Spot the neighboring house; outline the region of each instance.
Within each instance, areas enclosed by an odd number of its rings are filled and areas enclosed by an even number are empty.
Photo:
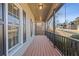
[[[79,30],[79,17],[78,17],[76,18],[75,19],[75,20],[69,23],[67,26],[68,29],[77,30]]]
[[[63,23],[63,28],[66,29],[67,29],[67,24],[65,23]]]
[[[67,29],[67,24],[63,23],[62,24],[58,24],[58,27],[65,29]]]
[[[57,28],[63,28],[63,24],[57,24]]]
[[[77,25],[73,22],[70,22],[67,26],[68,29],[76,30],[77,29]]]
[[[77,26],[77,30],[79,30],[79,17],[77,17],[74,22]]]

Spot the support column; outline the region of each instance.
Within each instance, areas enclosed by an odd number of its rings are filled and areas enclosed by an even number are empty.
[[[45,33],[44,33],[46,36],[46,21],[45,24]]]
[[[19,33],[19,37],[20,35],[19,40],[20,38],[20,43],[23,44],[23,11],[21,7],[20,12],[20,24],[19,29],[20,27]]]
[[[48,29],[48,22],[46,20],[46,32]]]
[[[37,32],[37,23],[35,18],[35,36]]]
[[[55,48],[55,29],[56,31],[55,26],[55,9],[53,12],[53,36],[54,46]]]
[[[48,25],[46,20],[45,25],[45,36],[47,31],[48,29]]]
[[[4,10],[5,14],[4,17],[5,15],[4,19],[5,17],[5,30],[6,34],[5,32],[6,37],[5,35],[6,41],[6,49],[5,53],[6,51],[6,56],[8,56],[8,3],[6,3],[5,6],[5,12]]]

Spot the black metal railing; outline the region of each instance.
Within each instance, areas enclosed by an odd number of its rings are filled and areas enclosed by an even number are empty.
[[[50,40],[53,44],[54,42],[54,44],[62,53],[62,55],[67,56],[79,56],[79,40],[77,39],[72,38],[63,36],[56,34],[55,34],[51,32],[46,31],[45,34]],[[55,36],[55,37],[54,38],[54,36]]]

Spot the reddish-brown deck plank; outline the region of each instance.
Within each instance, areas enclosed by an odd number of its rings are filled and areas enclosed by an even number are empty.
[[[23,56],[59,56],[62,55],[58,52],[60,51],[57,51],[56,47],[55,49],[53,45],[46,36],[37,35],[39,36],[35,36],[33,41],[27,49],[25,53],[24,52]]]

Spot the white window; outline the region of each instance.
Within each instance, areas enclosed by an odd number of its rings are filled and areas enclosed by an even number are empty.
[[[19,9],[16,5],[12,4],[8,4],[8,47],[9,49],[18,44],[19,42],[19,27],[20,23],[18,22],[20,22],[19,17]]]

